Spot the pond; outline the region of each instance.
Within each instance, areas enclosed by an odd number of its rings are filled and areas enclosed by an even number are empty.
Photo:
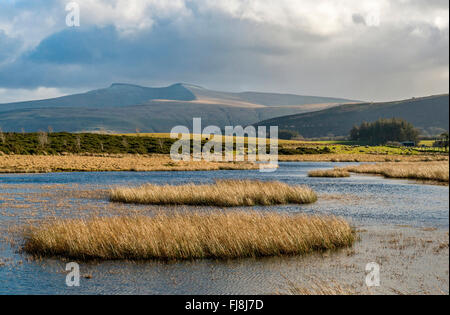
[[[350,164],[340,163],[282,163],[277,171],[272,173],[261,173],[257,171],[167,172],[62,173],[40,174],[0,174],[0,231],[2,238],[0,245],[0,294],[92,294],[268,294],[282,291],[287,278],[305,282],[319,276],[328,279],[334,279],[354,285],[363,282],[365,264],[388,257],[389,262],[384,262],[390,274],[397,273],[405,256],[420,250],[414,245],[392,258],[393,247],[387,245],[394,234],[404,240],[408,238],[431,239],[430,253],[433,245],[448,239],[449,213],[449,188],[445,186],[425,185],[406,180],[390,180],[375,176],[353,175],[349,178],[335,179],[306,177],[310,170],[331,168]],[[17,252],[19,245],[10,246],[9,235],[12,226],[21,226],[29,220],[48,217],[49,208],[68,207],[66,212],[52,211],[51,216],[71,216],[71,207],[82,205],[99,209],[108,207],[109,201],[100,194],[98,198],[84,198],[67,194],[58,202],[50,192],[54,187],[63,191],[66,187],[85,190],[102,191],[113,186],[135,186],[145,183],[167,184],[208,183],[218,179],[248,179],[275,180],[294,185],[303,184],[310,186],[319,194],[319,201],[311,205],[293,205],[269,207],[251,207],[252,210],[296,213],[336,215],[347,219],[357,228],[365,231],[351,256],[347,251],[319,254],[310,256],[236,260],[232,261],[199,261],[164,263],[160,262],[109,262],[81,264],[81,271],[86,277],[78,288],[68,288],[65,283],[65,262],[58,259],[45,259],[41,261],[28,261],[27,256]],[[448,288],[448,282],[443,284],[433,276],[440,273],[448,279],[448,246],[440,255],[418,255],[408,266],[415,266],[419,272],[417,283],[429,273],[429,286]],[[389,278],[392,286],[410,290],[417,284],[413,277],[406,277],[400,281]],[[150,207],[128,206],[134,210],[145,209]]]

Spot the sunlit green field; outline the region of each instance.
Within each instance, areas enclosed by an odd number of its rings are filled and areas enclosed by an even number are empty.
[[[419,144],[419,146],[433,147],[434,143],[435,145],[435,140],[422,140]]]
[[[413,155],[422,154],[425,152],[445,152],[445,149],[441,148],[433,148],[435,140],[425,140],[420,142],[417,148],[386,146],[371,146],[359,145],[358,143],[351,141],[319,141],[297,140],[279,140],[279,144],[281,148],[290,149],[294,150],[300,147],[305,148],[311,148],[319,150],[326,148],[333,154],[364,154],[387,155]],[[125,136],[137,136],[159,138],[170,138],[170,133],[142,133],[140,134],[125,134]],[[233,137],[234,141],[240,140],[247,144],[249,139],[250,138],[243,138]],[[222,141],[224,141],[230,137],[222,136]],[[208,137],[202,137],[202,140],[208,140]],[[214,140],[213,136],[210,140]],[[193,136],[191,133],[191,140]]]

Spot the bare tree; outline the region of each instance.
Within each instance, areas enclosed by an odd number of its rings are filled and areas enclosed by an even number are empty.
[[[161,152],[162,153],[164,146],[164,141],[160,138],[159,137],[158,142]]]
[[[80,135],[77,135],[75,141],[76,148],[78,152],[81,151],[81,139]]]
[[[122,141],[122,145],[126,148],[128,148],[128,143],[126,139],[127,138],[123,138]]]
[[[39,131],[38,134],[38,141],[41,148],[43,148],[49,144],[48,134],[47,133],[43,131]]]
[[[2,144],[5,144],[6,143],[6,139],[4,134],[2,130],[2,128],[0,128],[0,142],[1,140]]]

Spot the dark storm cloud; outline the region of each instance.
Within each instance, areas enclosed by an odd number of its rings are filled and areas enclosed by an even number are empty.
[[[373,12],[362,7],[351,7],[341,15],[343,22],[348,15],[348,24],[335,24],[334,20],[320,19],[307,23],[308,15],[303,19],[282,20],[263,15],[264,19],[247,14],[250,18],[239,18],[225,10],[210,9],[188,2],[186,17],[152,16],[151,27],[134,26],[135,19],[121,21],[109,20],[99,13],[102,24],[87,23],[80,28],[58,27],[36,45],[16,58],[14,62],[1,65],[1,59],[7,50],[0,45],[0,88],[35,88],[41,86],[63,88],[91,88],[105,86],[113,82],[126,82],[155,85],[185,82],[196,83],[210,88],[232,90],[260,90],[336,96],[367,100],[384,100],[444,92],[448,91],[448,22],[435,23],[434,9],[448,10],[448,2],[436,1],[413,1],[393,1],[388,7],[397,14],[381,14],[380,25],[371,25],[367,14]],[[426,20],[422,16],[424,11],[432,12]],[[0,32],[0,41],[8,36]],[[128,30],[132,22],[132,31]]]
[[[360,14],[353,14],[352,17],[353,22],[356,24],[361,24],[366,25],[366,22],[364,17]]]

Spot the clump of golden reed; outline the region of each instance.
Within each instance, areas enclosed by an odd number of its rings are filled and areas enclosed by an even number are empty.
[[[173,186],[169,185],[161,186],[150,184],[135,188],[125,187],[113,188],[110,192],[110,200],[114,202],[160,205],[181,205],[230,207],[264,205],[262,206],[288,204],[305,204],[317,202],[317,195],[313,190],[306,186],[292,186],[279,182],[267,182],[252,180],[219,180],[214,184],[200,185],[190,184],[179,186]]]
[[[189,213],[161,214],[151,217],[120,217],[62,220],[36,227],[31,227],[25,236],[24,251],[35,256],[50,257],[63,257],[81,260],[180,260],[203,259],[230,259],[251,257],[277,256],[306,254],[315,251],[330,250],[353,245],[355,238],[354,232],[346,221],[333,217],[326,217],[249,212],[211,212],[209,213]]]
[[[336,169],[328,170],[317,170],[309,172],[308,175],[310,177],[318,177],[337,178],[343,178],[350,177],[350,173],[347,171],[342,169],[334,168]]]
[[[288,286],[286,294],[287,295],[321,296],[321,295],[328,296],[342,296],[361,295],[361,293],[357,293],[357,291],[352,288],[343,286],[335,282],[331,282],[317,281],[313,283],[310,287],[304,287],[297,284],[289,280],[288,281]]]
[[[356,166],[347,167],[344,170],[355,173],[372,174],[381,175],[388,178],[411,179],[427,181],[433,181],[449,184],[449,166],[448,162],[426,162],[424,163],[416,162],[410,163],[389,163],[367,164]]]

